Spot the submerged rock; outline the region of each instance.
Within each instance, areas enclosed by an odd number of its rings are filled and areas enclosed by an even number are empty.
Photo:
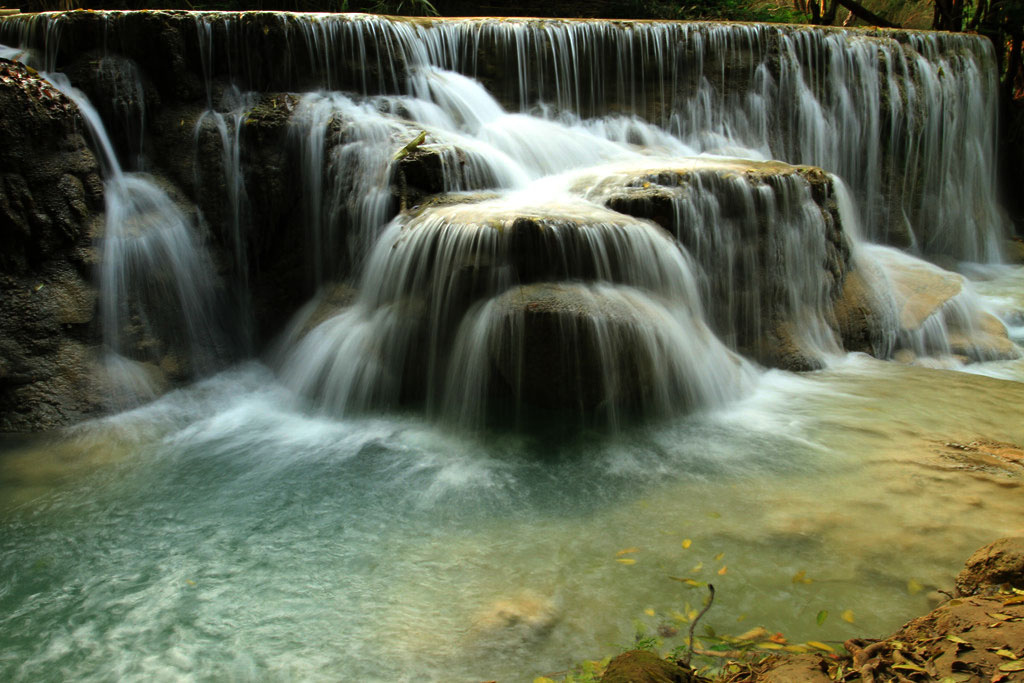
[[[555,627],[560,618],[559,611],[552,601],[531,593],[524,593],[513,598],[498,600],[479,613],[473,621],[470,633],[472,640],[480,644],[497,644],[508,646],[544,637]]]

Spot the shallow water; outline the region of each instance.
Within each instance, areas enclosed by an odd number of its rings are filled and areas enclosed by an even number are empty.
[[[396,415],[338,421],[310,414],[258,364],[238,368],[134,411],[81,426],[56,439],[6,446],[0,462],[0,563],[0,676],[6,680],[109,679],[355,680],[528,680],[629,644],[638,625],[676,624],[683,634],[665,640],[665,650],[682,643],[686,627],[672,615],[700,605],[703,595],[668,576],[713,580],[719,595],[705,622],[721,633],[738,633],[759,624],[799,642],[882,634],[928,608],[928,591],[951,586],[952,577],[971,550],[1001,535],[1024,530],[1019,479],[1004,472],[963,471],[938,454],[944,442],[985,438],[1024,443],[1024,384],[972,374],[903,366],[854,355],[829,370],[804,376],[769,371],[751,397],[724,410],[625,431],[618,435],[460,437],[412,416]],[[501,626],[500,611],[521,613],[518,625]],[[815,621],[821,609],[831,614],[821,627]],[[792,581],[801,570],[813,583]],[[852,609],[853,624],[839,618]]]

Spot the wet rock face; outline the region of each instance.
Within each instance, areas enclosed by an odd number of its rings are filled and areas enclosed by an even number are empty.
[[[658,369],[640,342],[638,328],[646,322],[639,311],[627,307],[621,301],[587,292],[571,286],[544,283],[512,290],[501,299],[507,321],[507,334],[497,339],[492,350],[499,371],[520,400],[528,404],[588,413],[604,405],[635,406],[640,402]]]
[[[840,332],[831,309],[842,294],[845,280],[852,269],[849,242],[844,233],[830,176],[819,168],[781,163],[723,159],[680,162],[676,167],[624,169],[600,179],[583,178],[576,188],[615,211],[655,222],[671,233],[702,267],[708,293],[710,323],[718,334],[765,365],[795,371],[819,369],[823,365],[792,331],[806,326],[806,314],[823,318],[836,336]]]
[[[0,310],[0,431],[36,431],[61,425],[99,410],[102,400],[94,370],[98,337],[96,321],[96,290],[88,280],[96,256],[89,242],[102,228],[103,188],[96,159],[85,142],[77,106],[24,66],[0,59],[0,298],[4,303]]]

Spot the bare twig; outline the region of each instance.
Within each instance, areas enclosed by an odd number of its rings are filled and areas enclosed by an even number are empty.
[[[693,620],[689,629],[688,646],[688,651],[685,657],[682,661],[684,667],[690,669],[690,663],[694,649],[694,632],[698,622],[710,609],[714,600],[715,590],[713,584],[709,583],[707,586],[709,593],[708,599],[704,607]]]

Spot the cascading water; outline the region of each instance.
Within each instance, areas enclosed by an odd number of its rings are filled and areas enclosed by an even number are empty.
[[[55,445],[5,448],[0,467],[0,677],[13,680],[82,679],[529,680],[631,640],[636,618],[652,633],[685,633],[696,602],[684,580],[714,581],[720,595],[706,621],[722,634],[760,624],[798,640],[837,640],[890,630],[928,606],[915,585],[937,590],[973,548],[1023,524],[1013,473],[963,472],[943,447],[979,437],[1021,443],[1024,378],[1018,347],[1024,325],[1021,269],[994,265],[1006,227],[993,197],[995,97],[992,51],[979,37],[803,27],[545,20],[399,20],[357,15],[80,12],[0,20],[1,58],[35,50],[47,72],[109,56],[140,109],[99,111],[145,127],[135,143],[111,145],[89,101],[74,93],[105,165],[107,213],[99,280],[106,350],[136,397],[151,390],[142,360],[214,371],[226,344],[263,344],[255,318],[294,313],[266,367],[253,360],[123,414],[79,426]],[[135,165],[154,175],[122,172],[115,146]],[[196,200],[195,217],[180,208],[182,195]],[[819,624],[817,613],[856,614]],[[686,639],[664,634],[666,650]]]
[[[215,285],[212,266],[197,239],[194,224],[158,185],[142,174],[124,172],[100,116],[84,94],[74,88],[68,78],[59,72],[44,76],[76,103],[97,149],[104,175],[105,225],[101,240],[102,255],[97,278],[100,290],[100,309],[104,347],[104,365],[113,393],[109,398],[113,406],[123,408],[155,397],[161,391],[141,361],[173,363],[181,376],[207,373],[219,366],[225,351],[223,333],[216,319]]]

